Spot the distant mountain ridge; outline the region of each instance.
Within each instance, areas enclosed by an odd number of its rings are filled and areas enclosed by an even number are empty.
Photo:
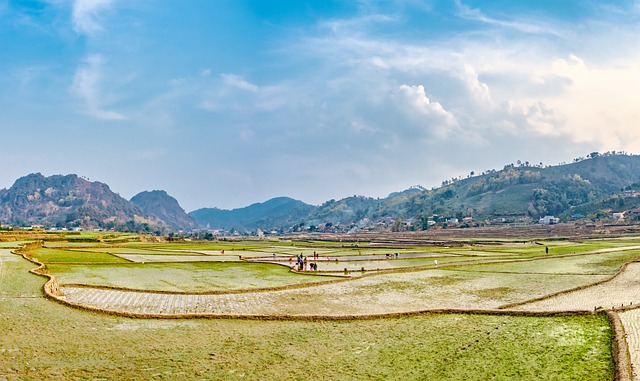
[[[150,202],[145,201],[146,195],[137,195],[140,207],[115,193],[105,183],[88,181],[74,174],[68,175],[55,175],[47,177],[38,172],[20,178],[8,189],[0,189],[0,222],[17,226],[41,225],[45,228],[72,229],[76,228],[91,229],[111,229],[123,231],[142,231],[160,233],[172,230],[193,228],[196,223],[185,214],[177,205],[177,201],[164,193],[165,199],[169,198],[176,202],[165,202],[163,207],[158,202],[155,209],[148,206]]]
[[[152,216],[164,222],[171,230],[176,231],[182,230],[189,231],[200,227],[195,219],[187,214],[180,206],[177,200],[169,195],[163,190],[154,190],[152,191],[144,191],[132,197],[130,201],[139,208],[146,215]]]
[[[203,208],[190,212],[189,216],[193,217],[199,224],[213,229],[240,230],[251,230],[259,228],[264,229],[281,229],[295,223],[298,223],[300,219],[305,219],[315,207],[298,200],[287,197],[278,197],[269,200],[263,203],[255,203],[249,206],[242,208],[230,210],[223,210],[216,208]]]
[[[566,221],[574,215],[583,215],[592,219],[600,218],[610,212],[640,215],[640,156],[615,153],[592,153],[586,158],[580,158],[569,164],[551,166],[523,163],[505,165],[502,170],[491,170],[443,181],[442,186],[429,189],[413,187],[381,199],[361,196],[353,196],[338,200],[330,200],[317,207],[288,197],[280,197],[232,210],[205,207],[186,214],[175,198],[160,190],[139,193],[129,201],[115,193],[104,183],[88,181],[75,175],[57,175],[46,177],[39,173],[29,175],[16,180],[12,188],[0,190],[0,223],[18,226],[42,225],[46,227],[69,228],[73,227],[145,231],[159,233],[203,228],[242,232],[259,230],[286,233],[304,230],[326,232],[348,232],[360,230],[423,230],[433,225],[444,226],[464,220],[464,226],[498,222],[531,223],[546,215],[555,215]]]
[[[465,219],[475,224],[490,220],[528,222],[537,222],[540,217],[547,215],[561,216],[566,220],[574,210],[590,210],[601,204],[608,205],[605,201],[615,196],[634,184],[640,183],[640,156],[610,153],[604,154],[592,153],[586,158],[576,159],[573,163],[554,166],[533,165],[528,163],[508,164],[501,170],[489,170],[477,175],[473,172],[466,177],[444,181],[442,186],[431,189],[416,187],[390,194],[387,198],[377,199],[361,196],[353,196],[338,200],[330,200],[319,206],[306,205],[304,209],[295,209],[296,213],[290,212],[270,213],[269,209],[256,207],[270,204],[272,200],[245,208],[231,210],[209,209],[199,209],[189,214],[201,223],[215,229],[267,229],[295,231],[303,227],[313,230],[346,232],[359,229],[426,229],[433,224]]]

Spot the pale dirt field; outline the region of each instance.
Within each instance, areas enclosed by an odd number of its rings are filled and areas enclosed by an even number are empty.
[[[546,299],[512,308],[516,310],[553,311],[592,311],[597,307],[601,307],[607,309],[632,305],[640,305],[640,263],[632,263],[627,266],[626,270],[610,281],[602,284],[571,292],[559,295]]]
[[[633,379],[636,380],[640,380],[640,309],[636,309],[634,310],[626,311],[619,314],[625,329],[626,335],[626,339],[631,359]]]
[[[431,309],[493,309],[505,304],[523,301],[594,281],[594,277],[570,275],[506,274],[479,275],[472,273],[447,270],[429,270],[423,271],[370,276],[341,282],[287,290],[236,294],[190,296],[186,295],[142,293],[85,288],[63,287],[62,290],[68,301],[108,309],[137,313],[155,313],[159,314],[184,313],[245,314],[330,315],[369,314],[390,313]]]

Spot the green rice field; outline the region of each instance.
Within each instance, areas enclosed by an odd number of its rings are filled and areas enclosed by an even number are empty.
[[[519,242],[455,242],[453,246],[395,245],[390,244],[295,241],[145,242],[136,235],[116,236],[108,240],[91,233],[64,242],[58,237],[24,253],[45,264],[43,271],[55,277],[64,294],[59,304],[43,295],[44,278],[27,272],[37,266],[10,251],[20,243],[0,242],[0,380],[136,379],[219,380],[393,379],[404,380],[614,380],[613,327],[605,314],[591,311],[538,315],[526,308],[552,295],[560,295],[558,305],[570,305],[570,290],[580,290],[583,299],[593,285],[610,280],[624,265],[640,259],[640,238]],[[103,310],[153,314],[157,311],[178,311],[180,318],[126,318],[64,305],[65,301]],[[319,256],[318,271],[293,271],[297,254],[312,262],[314,250]],[[632,280],[621,280],[615,292],[634,298],[640,294]],[[630,312],[624,319],[632,345],[639,343]],[[188,311],[215,312],[217,319],[186,319]],[[509,307],[515,305],[532,316],[521,316]],[[609,292],[605,282],[599,289]]]
[[[510,379],[545,380],[613,380],[613,366],[611,350],[611,328],[603,315],[544,317],[495,316],[466,314],[437,314],[411,317],[345,321],[316,321],[184,320],[133,319],[87,312],[67,307],[43,298],[41,292],[43,279],[27,272],[33,264],[0,249],[2,272],[0,279],[0,329],[0,376],[9,380],[130,379],[146,380],[161,379],[253,380],[346,379],[392,379],[415,380],[424,379],[465,380]]]

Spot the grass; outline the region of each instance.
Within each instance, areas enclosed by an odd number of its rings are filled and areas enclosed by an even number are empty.
[[[17,248],[20,246],[20,242],[0,242],[0,248]]]
[[[184,253],[179,255],[162,254],[158,255],[154,254],[114,254],[129,261],[142,263],[155,262],[196,262],[200,261],[216,262],[237,261],[239,260],[238,256],[228,255],[220,255],[212,256]]]
[[[92,252],[85,252],[59,249],[41,248],[42,249],[37,249],[32,252],[33,257],[44,263],[70,262],[83,263],[89,262],[100,263],[124,263],[129,262],[124,259],[106,253]]]
[[[0,250],[1,262],[9,275],[0,279],[0,352],[0,378],[27,380],[112,379],[170,379],[179,380],[202,379],[213,380],[390,379],[415,380],[424,379],[459,380],[516,379],[539,380],[612,380],[611,328],[604,316],[520,317],[449,314],[390,319],[331,322],[212,320],[135,320],[92,313],[66,307],[43,298],[40,290],[44,280],[26,272],[34,265]]]
[[[367,320],[341,321],[145,320],[134,320],[97,314],[65,307],[41,297],[44,280],[26,272],[35,266],[7,252],[16,242],[0,243],[0,380],[73,379],[294,379],[427,379],[468,380],[503,379],[612,380],[611,329],[606,318],[600,315],[543,317],[527,317],[448,314]],[[356,247],[334,242],[292,242],[260,241],[155,243],[134,241],[136,236],[118,236],[113,246],[103,242],[51,242],[34,253],[62,283],[84,283],[155,290],[188,291],[251,289],[332,279],[290,273],[286,267],[259,263],[130,263],[106,252],[115,252],[145,261],[198,259],[195,252],[215,253],[202,258],[221,259],[220,250],[229,255],[262,256],[306,253],[310,261],[313,251],[332,256],[424,252],[462,255],[466,257],[438,257],[439,269],[375,275],[349,281],[268,294],[268,307],[286,314],[332,314],[396,312],[434,308],[493,308],[596,282],[616,272],[622,264],[640,257],[640,250],[615,251],[560,258],[556,255],[638,246],[640,238],[577,241],[540,241],[541,245],[530,243],[479,244],[474,246],[391,248],[363,242]],[[355,271],[366,265],[410,268],[432,264],[435,257],[374,261],[339,261],[337,271],[347,267]],[[539,258],[528,262],[497,263],[446,268],[447,262]],[[80,235],[79,240],[102,239],[97,234]],[[547,259],[544,253],[545,245],[551,251]]]
[[[142,248],[114,247],[89,247],[77,248],[73,247],[71,248],[66,248],[70,251],[81,251],[86,252],[88,251],[98,253],[128,254],[139,254],[162,255],[198,255],[198,253],[194,251],[180,250],[163,250],[147,248],[148,249]]]

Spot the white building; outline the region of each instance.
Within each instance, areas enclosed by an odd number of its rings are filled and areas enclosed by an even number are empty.
[[[556,224],[560,222],[559,218],[554,218],[556,217],[548,215],[539,219],[539,223],[543,225],[549,225]]]

